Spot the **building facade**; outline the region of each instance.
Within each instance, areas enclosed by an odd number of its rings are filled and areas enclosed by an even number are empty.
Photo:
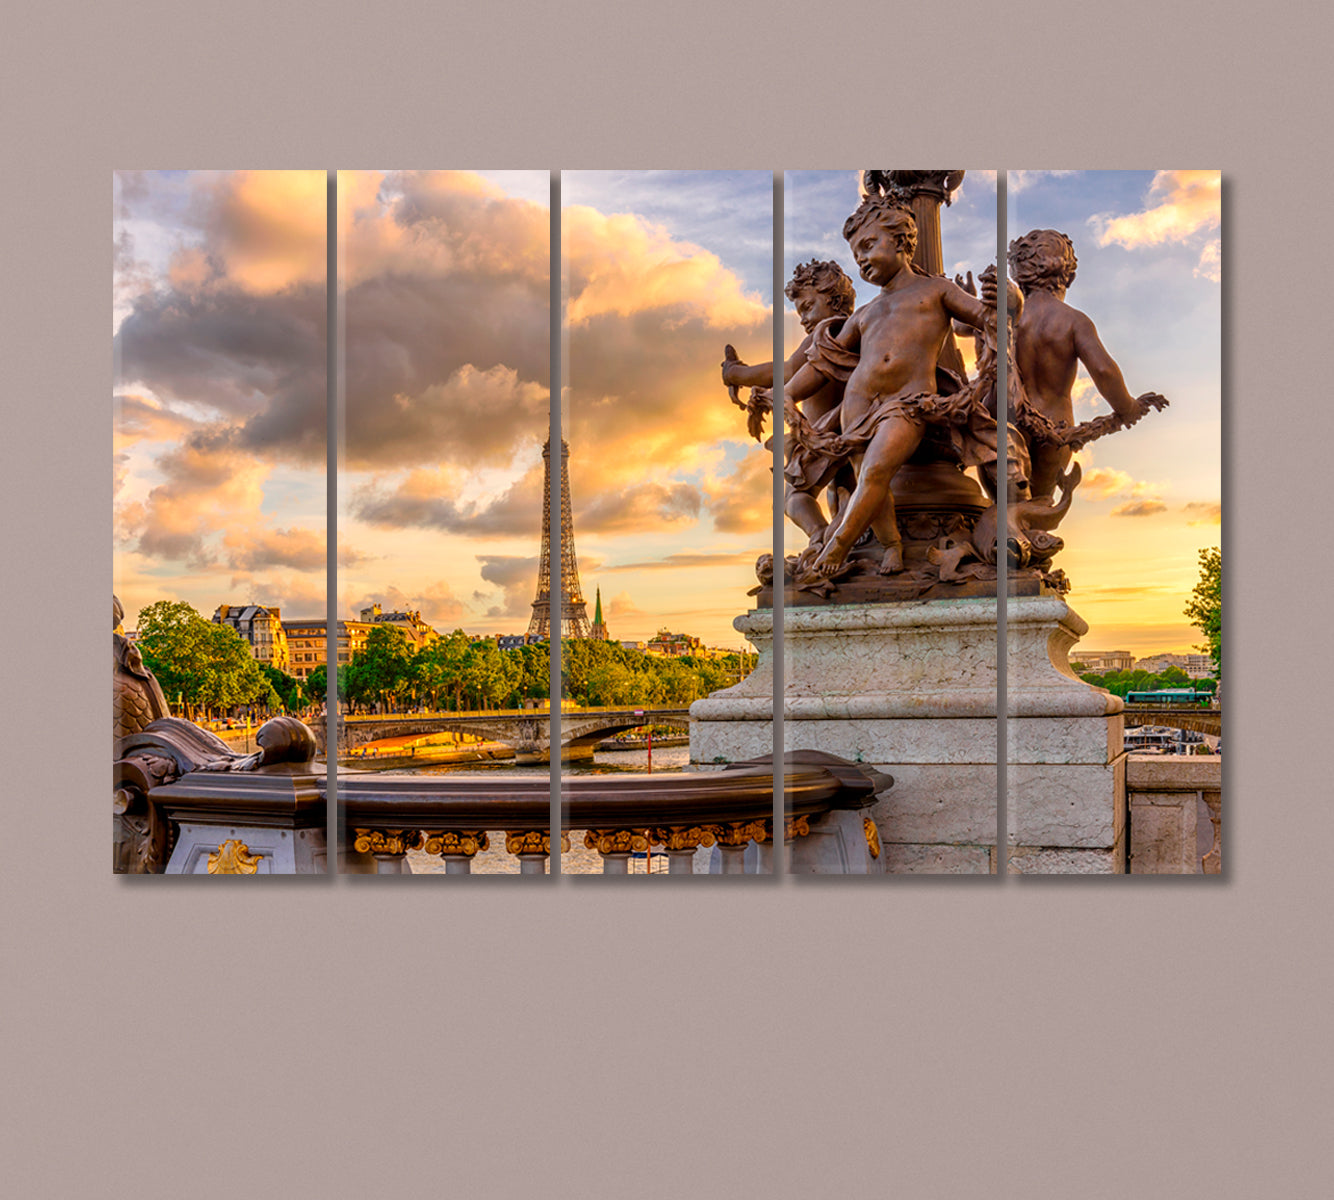
[[[324,618],[282,621],[287,640],[291,662],[290,673],[299,680],[304,680],[318,667],[327,665],[327,622]],[[348,665],[354,656],[363,650],[370,632],[375,626],[373,622],[338,621],[337,663]]]
[[[674,633],[664,628],[659,630],[653,639],[649,640],[646,647],[646,653],[671,657],[694,656],[702,654],[704,648],[699,638],[681,633]]]
[[[1083,673],[1104,674],[1112,671],[1131,670],[1134,666],[1134,656],[1127,650],[1072,650],[1069,654],[1069,661],[1076,670]]]
[[[212,617],[213,622],[231,627],[246,641],[256,662],[291,674],[289,647],[279,608],[252,604],[242,606],[221,604]]]
[[[414,651],[419,651],[439,637],[437,631],[422,619],[420,610],[383,612],[378,602],[371,607],[360,611],[361,623],[372,624],[391,624],[401,629],[406,635]]]

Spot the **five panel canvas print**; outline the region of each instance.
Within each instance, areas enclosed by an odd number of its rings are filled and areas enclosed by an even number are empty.
[[[180,874],[746,874],[972,874],[1207,874],[1221,871],[1221,188],[1217,171],[409,171],[117,172],[114,181],[115,516],[113,849],[116,872]]]

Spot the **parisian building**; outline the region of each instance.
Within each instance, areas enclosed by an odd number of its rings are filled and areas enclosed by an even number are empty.
[[[254,604],[242,605],[221,604],[212,617],[213,622],[231,627],[246,641],[256,662],[290,673],[290,659],[289,646],[279,608]]]

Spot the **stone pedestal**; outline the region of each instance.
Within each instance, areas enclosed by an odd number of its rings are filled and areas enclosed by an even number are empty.
[[[784,618],[784,750],[816,749],[877,768],[896,780],[869,811],[879,835],[884,869],[891,873],[986,873],[996,871],[997,794],[998,605],[993,597],[785,609]],[[1126,802],[1121,701],[1080,681],[1068,664],[1068,652],[1088,628],[1062,599],[1022,595],[1007,600],[1008,745],[1006,751],[1009,871],[1021,873],[1117,873],[1125,871]],[[716,764],[768,754],[772,747],[773,676],[772,611],[760,608],[737,619],[734,626],[760,650],[759,667],[744,682],[692,705],[691,754],[693,763]]]
[[[784,750],[816,749],[892,774],[895,782],[869,810],[882,848],[878,866],[890,872],[987,873],[994,870],[997,817],[997,602],[993,597],[785,609],[784,618]],[[734,624],[760,651],[759,667],[743,683],[692,705],[691,760],[706,764],[770,753],[772,734],[772,612],[761,609],[740,617]]]
[[[1069,665],[1068,653],[1089,627],[1063,600],[1053,597],[1011,597],[1007,602],[1007,713],[1008,745],[1007,830],[1009,872],[1031,874],[1086,874],[1123,873],[1126,868],[1126,792],[1122,700],[1082,682]]]

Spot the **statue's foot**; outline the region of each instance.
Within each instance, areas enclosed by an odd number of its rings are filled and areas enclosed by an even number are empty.
[[[814,549],[818,550],[824,546],[831,531],[831,526],[827,525],[819,529],[809,535],[808,549]]]
[[[901,573],[904,569],[904,564],[901,544],[894,544],[887,548],[878,570],[878,574],[887,575]]]
[[[826,578],[832,577],[842,568],[846,555],[846,550],[840,546],[835,540],[826,545],[813,564],[813,570],[818,574]]]

